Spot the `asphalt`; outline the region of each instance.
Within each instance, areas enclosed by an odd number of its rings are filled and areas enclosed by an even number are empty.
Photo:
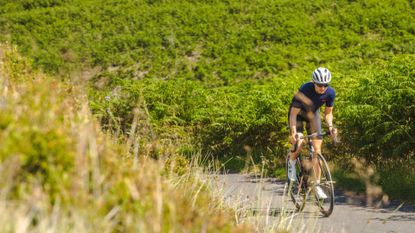
[[[415,233],[415,207],[407,204],[396,201],[392,201],[379,207],[369,207],[365,197],[353,197],[340,190],[335,189],[335,206],[332,215],[328,217],[323,217],[319,212],[316,206],[311,202],[307,204],[303,212],[297,213],[290,199],[284,195],[285,180],[281,180],[238,174],[223,174],[212,176],[214,187],[223,197],[224,203],[229,206],[237,210],[237,218],[238,222],[249,222],[255,226],[255,231],[260,232],[275,232],[276,229],[284,229],[290,232],[334,232],[355,233],[359,232],[378,233]]]

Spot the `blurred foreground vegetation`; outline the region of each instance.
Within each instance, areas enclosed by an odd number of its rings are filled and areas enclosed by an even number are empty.
[[[175,152],[175,146],[152,140],[142,143],[139,156],[129,152],[129,148],[138,146],[136,142],[127,143],[123,140],[118,140],[108,133],[103,133],[98,123],[90,113],[87,97],[84,93],[83,87],[59,81],[32,69],[29,60],[19,57],[16,51],[8,46],[0,45],[0,162],[0,175],[2,179],[0,186],[0,232],[191,232],[195,231],[224,232],[250,232],[248,227],[236,223],[234,212],[224,204],[220,196],[216,195],[203,177],[205,174],[195,158],[191,163]],[[153,159],[156,153],[160,157],[157,161]]]

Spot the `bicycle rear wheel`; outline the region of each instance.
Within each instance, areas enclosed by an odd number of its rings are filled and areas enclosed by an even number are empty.
[[[306,202],[308,193],[307,190],[306,179],[304,179],[303,173],[300,161],[300,155],[298,159],[297,157],[296,168],[296,173],[297,181],[293,182],[291,182],[288,178],[288,177],[289,156],[287,156],[286,163],[287,182],[288,186],[288,192],[291,198],[291,199],[295,206],[297,211],[301,211],[304,209]]]
[[[330,216],[331,215],[334,208],[334,189],[332,177],[327,163],[324,157],[320,154],[318,156],[319,165],[321,169],[321,174],[320,183],[319,185],[327,196],[327,198],[325,199],[319,199],[316,197],[316,201],[318,206],[319,206],[321,213],[326,217]]]

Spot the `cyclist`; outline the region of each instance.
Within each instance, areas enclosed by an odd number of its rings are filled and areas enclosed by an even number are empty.
[[[336,136],[336,130],[333,126],[333,108],[335,96],[335,90],[329,86],[331,79],[331,73],[327,68],[319,67],[312,72],[312,81],[302,84],[299,90],[294,96],[289,110],[288,117],[290,132],[290,143],[294,145],[298,141],[298,146],[296,151],[290,151],[288,166],[288,177],[289,181],[296,181],[296,166],[295,168],[296,159],[300,151],[303,140],[297,137],[303,133],[304,127],[303,123],[305,122],[306,129],[308,134],[317,133],[321,134],[322,130],[321,127],[320,110],[321,106],[325,105],[324,118],[332,137]],[[312,162],[316,177],[317,186],[316,187],[316,194],[318,198],[323,199],[328,198],[319,185],[321,172],[318,162],[317,155],[321,152],[322,138],[320,135],[312,138],[314,148],[314,152]]]

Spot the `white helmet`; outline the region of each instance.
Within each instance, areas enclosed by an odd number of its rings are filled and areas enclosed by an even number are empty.
[[[316,69],[315,69],[312,74],[312,81],[318,84],[328,84],[331,80],[331,75],[330,71],[326,68],[320,67]]]

